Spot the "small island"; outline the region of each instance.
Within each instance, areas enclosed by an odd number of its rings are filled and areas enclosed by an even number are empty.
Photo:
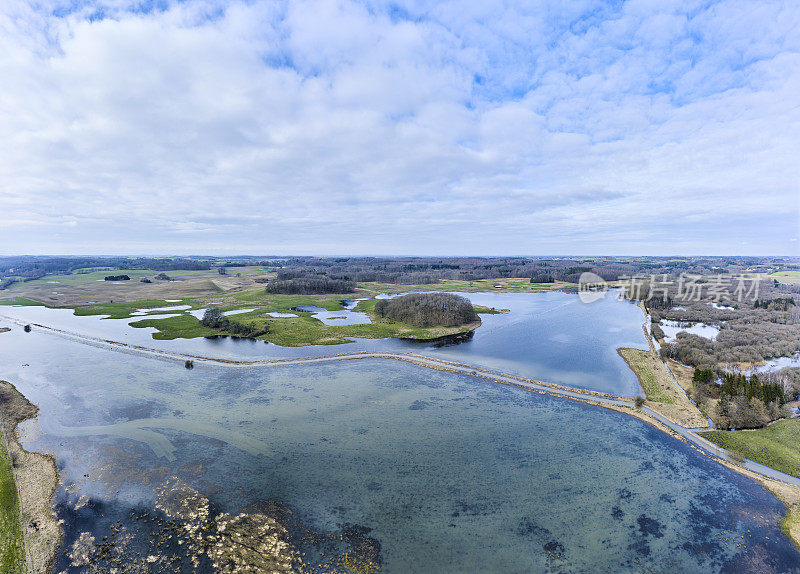
[[[374,308],[374,312],[377,317],[409,324],[418,327],[426,328],[431,327],[451,327],[475,323],[480,320],[471,302],[462,296],[451,293],[412,293],[389,299],[382,299],[377,301]]]

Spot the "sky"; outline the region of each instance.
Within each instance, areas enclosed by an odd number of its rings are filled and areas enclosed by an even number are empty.
[[[0,254],[76,254],[667,255],[800,255],[800,4],[794,0],[469,1],[337,1],[3,0],[0,4]]]

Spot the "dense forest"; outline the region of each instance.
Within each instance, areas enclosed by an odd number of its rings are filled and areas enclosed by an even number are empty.
[[[786,400],[783,387],[779,383],[761,379],[755,374],[748,376],[743,374],[709,369],[696,369],[693,378],[694,385],[693,400],[710,414],[716,425],[721,428],[759,428],[774,420],[784,417],[789,414],[784,407]]]
[[[419,327],[446,326],[456,326],[475,322],[479,319],[470,301],[461,296],[448,293],[415,293],[377,301],[375,307],[375,315],[394,321],[406,323]]]
[[[638,274],[655,275],[689,273],[705,274],[720,273],[733,274],[757,267],[767,272],[796,265],[800,268],[796,259],[786,258],[726,257],[601,257],[581,258],[559,257],[458,257],[444,258],[422,257],[352,257],[330,258],[296,257],[280,261],[280,275],[287,277],[315,274],[361,282],[381,282],[401,284],[429,284],[442,279],[461,280],[474,280],[519,277],[528,277],[534,282],[546,283],[556,281],[577,282],[582,272],[592,272],[607,280],[615,280]]]
[[[328,278],[359,282],[380,282],[406,284],[428,284],[442,279],[473,280],[518,277],[527,277],[542,283],[556,281],[577,282],[582,272],[592,272],[607,280],[615,280],[635,275],[676,275],[681,273],[710,274],[732,274],[755,269],[767,273],[780,269],[800,269],[799,260],[786,257],[481,257],[288,257],[269,256],[140,258],[122,257],[80,257],[14,256],[0,258],[0,285],[6,280],[30,280],[53,274],[59,274],[97,268],[170,270],[205,270],[246,265],[262,266],[278,272],[281,280],[320,275]]]
[[[302,277],[290,279],[278,279],[270,282],[265,286],[266,293],[285,294],[311,294],[352,293],[355,289],[355,284],[351,281],[343,279],[335,279],[319,276],[314,277]]]
[[[663,318],[685,324],[700,323],[717,326],[720,331],[714,340],[685,332],[679,333],[675,340],[661,345],[662,356],[674,359],[691,366],[707,369],[723,366],[731,367],[741,363],[757,363],[775,357],[790,356],[800,350],[800,308],[795,303],[796,299],[786,294],[800,289],[798,285],[776,285],[771,281],[760,281],[757,298],[722,300],[720,304],[714,301],[707,291],[698,292],[697,300],[681,299],[673,286],[667,294],[669,305],[659,305],[664,297],[660,296],[646,301],[653,322],[656,326]],[[654,329],[655,337],[663,336],[659,329]]]
[[[222,331],[243,337],[249,337],[253,338],[268,334],[270,331],[267,324],[259,326],[254,323],[246,324],[232,321],[225,316],[220,308],[213,307],[206,310],[200,322],[204,326],[213,329]]]

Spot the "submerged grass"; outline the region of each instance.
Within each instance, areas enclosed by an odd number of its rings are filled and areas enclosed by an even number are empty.
[[[19,505],[19,500],[13,474],[13,470],[4,441],[0,434],[0,571],[4,573],[13,574],[25,572],[25,559],[23,537],[20,520]]]
[[[730,431],[713,430],[700,433],[703,437],[728,450],[738,453],[747,458],[796,477],[800,478],[800,419],[786,419],[774,423],[764,428],[752,430]],[[800,520],[800,514],[793,519]]]

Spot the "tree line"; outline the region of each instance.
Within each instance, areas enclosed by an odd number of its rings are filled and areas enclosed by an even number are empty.
[[[692,395],[697,404],[703,406],[717,426],[721,428],[759,428],[774,420],[787,416],[785,405],[786,400],[783,387],[779,383],[763,380],[754,374],[747,376],[743,374],[711,369],[696,369],[693,376],[694,388]]]
[[[343,293],[351,293],[355,291],[355,284],[353,281],[341,279],[334,279],[322,276],[315,277],[302,277],[290,279],[279,279],[269,282],[265,288],[266,293],[285,294],[320,294]]]

